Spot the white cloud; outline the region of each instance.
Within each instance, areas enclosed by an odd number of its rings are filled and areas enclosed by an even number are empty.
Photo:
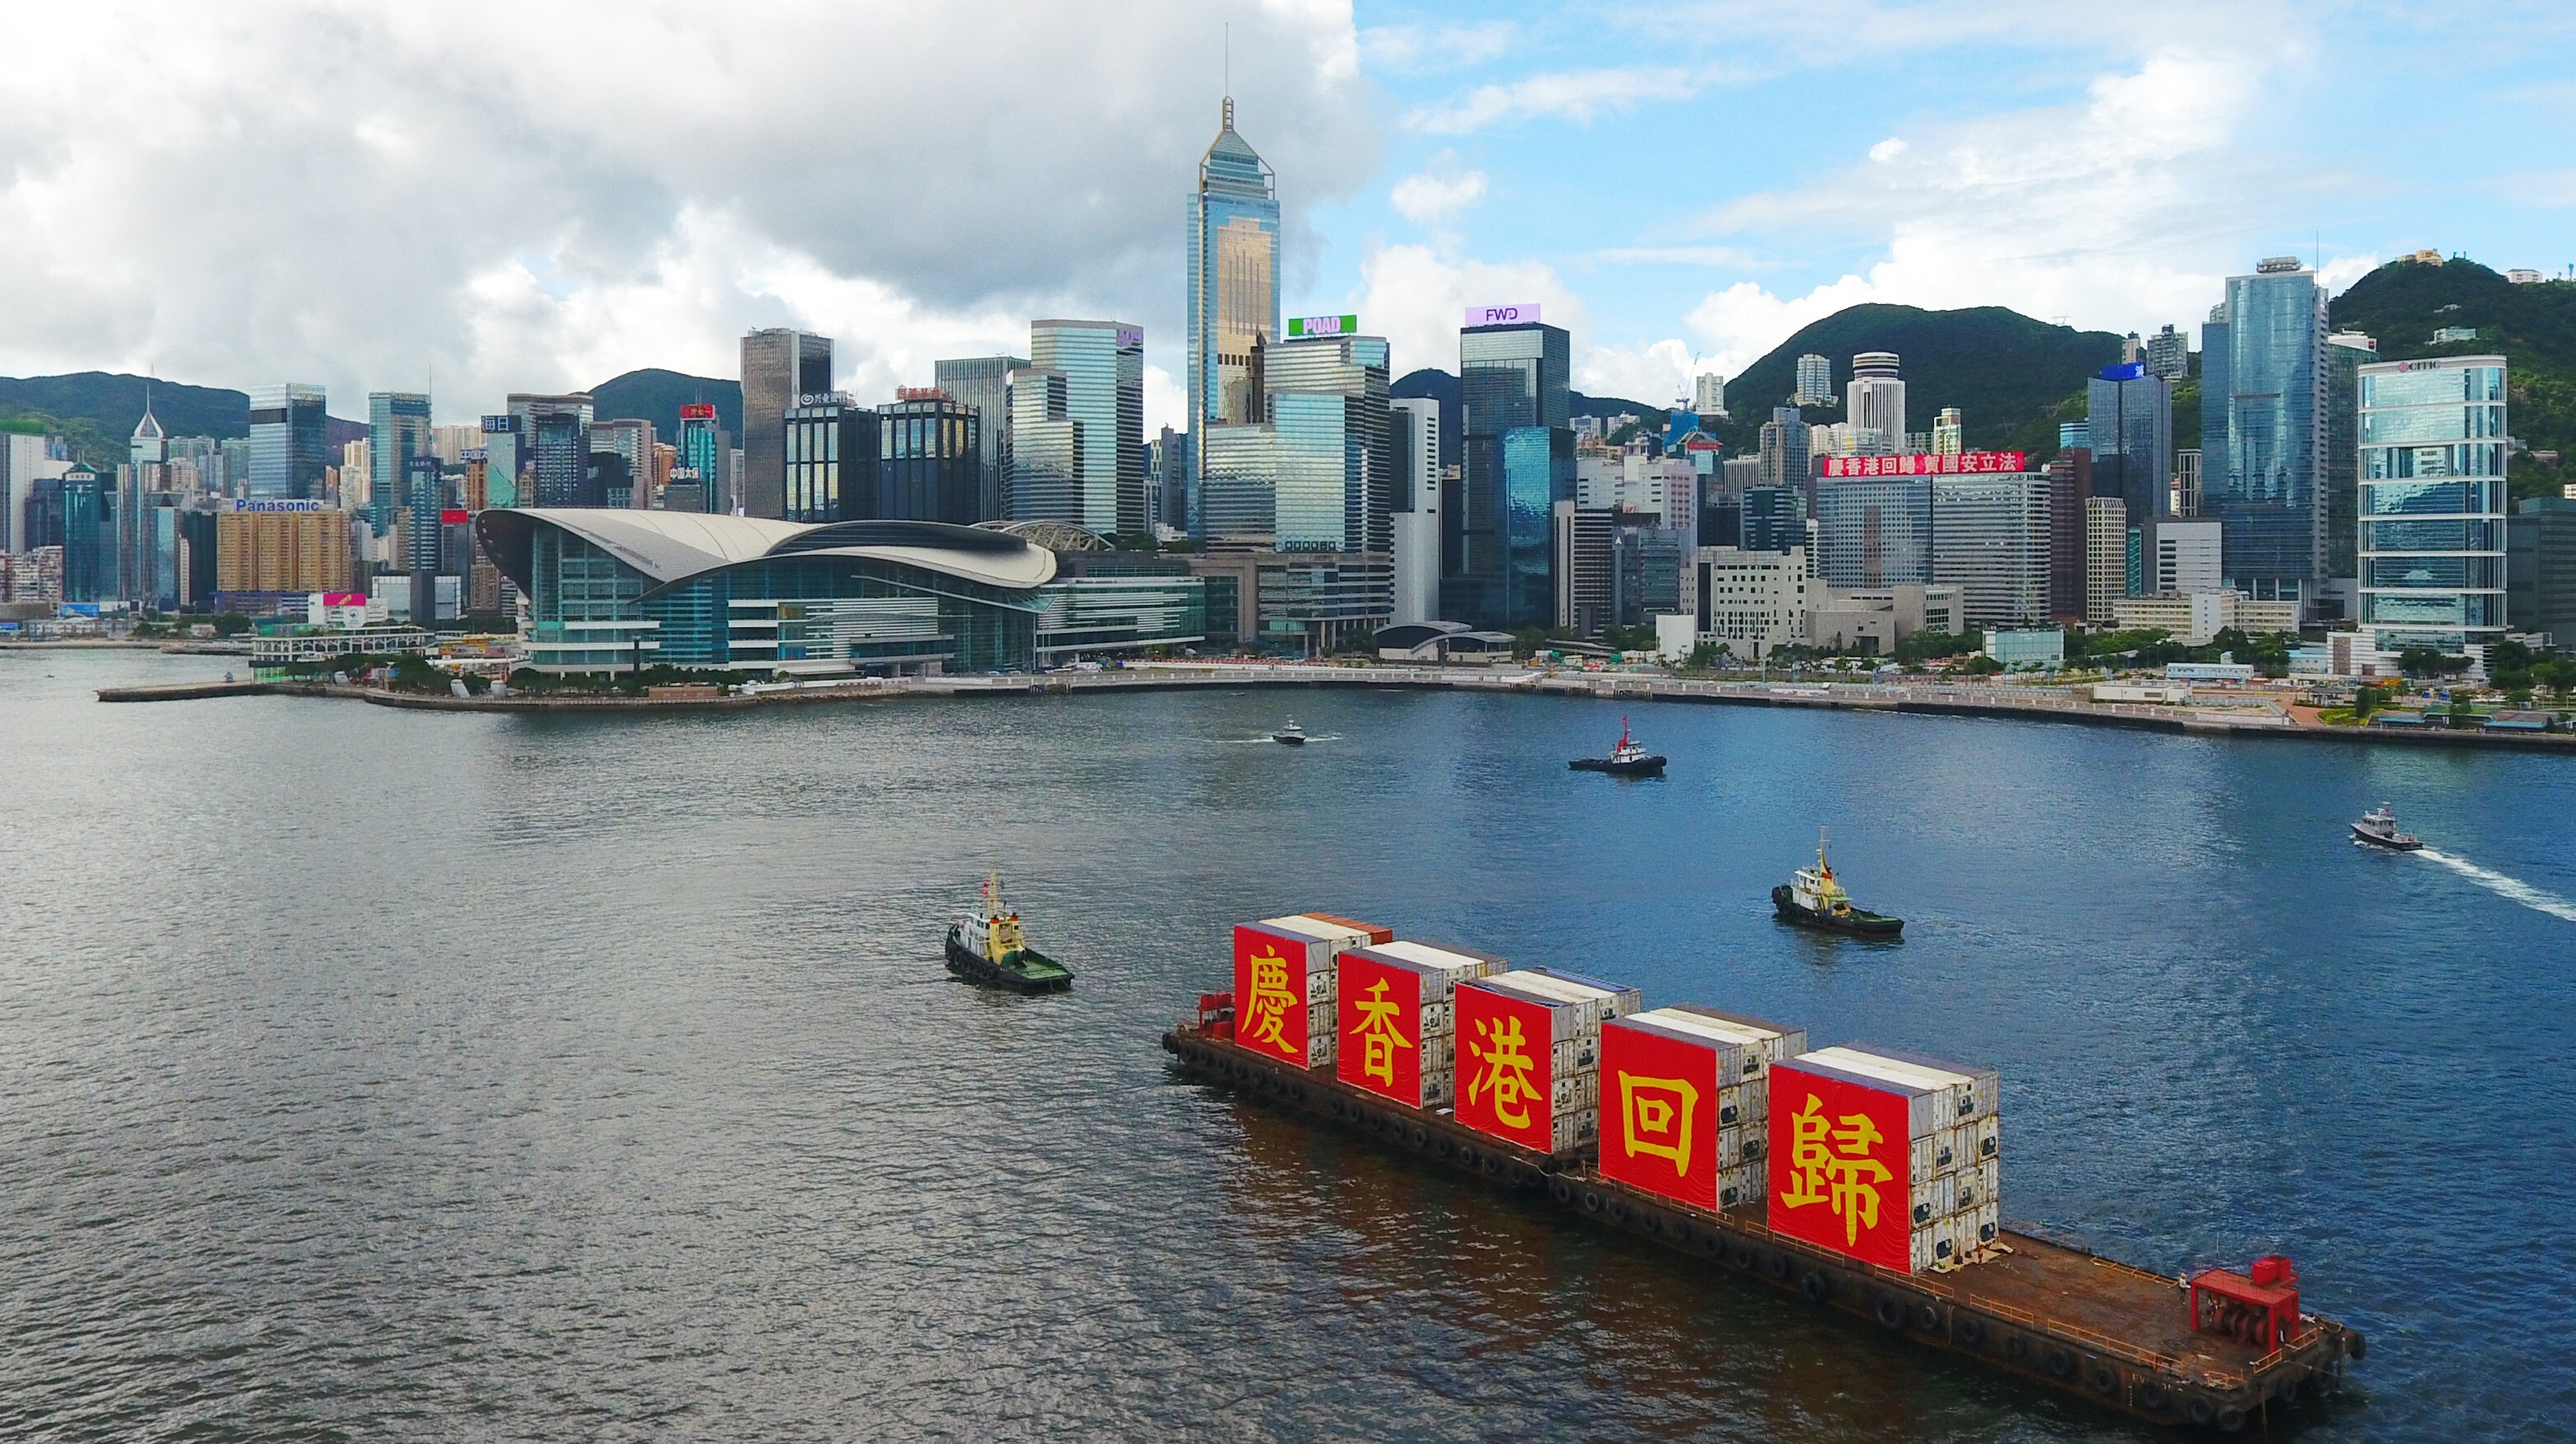
[[[1603,113],[1628,110],[1649,101],[1686,99],[1719,77],[1716,69],[1664,65],[1608,68],[1543,74],[1512,82],[1479,86],[1452,103],[1418,108],[1406,117],[1408,127],[1431,134],[1465,134],[1504,120],[1548,116],[1586,122]]]
[[[1388,337],[1396,377],[1427,366],[1455,373],[1458,368],[1458,335],[1463,314],[1468,307],[1539,302],[1545,319],[1580,336],[1589,330],[1588,312],[1551,266],[1532,261],[1498,263],[1451,257],[1428,245],[1373,246],[1363,262],[1361,289],[1349,300],[1367,332]]]
[[[1490,21],[1463,25],[1430,25],[1408,24],[1374,27],[1357,33],[1363,61],[1374,69],[1402,73],[1434,73],[1473,67],[1504,56],[1519,42],[1518,28],[1507,21]]]
[[[1720,369],[1732,375],[1800,326],[1850,305],[1877,300],[1936,308],[2001,304],[2037,317],[2114,330],[2196,322],[2219,293],[2221,279],[2250,263],[2247,195],[2262,195],[2276,205],[2310,192],[2319,178],[2265,170],[2264,151],[2239,143],[2266,76],[2261,63],[2243,56],[2168,51],[2092,82],[2080,104],[2010,112],[1891,138],[1872,148],[1870,160],[1789,191],[1743,197],[1711,213],[1712,232],[1760,234],[1772,249],[1785,249],[1802,236],[1844,238],[1885,228],[1885,253],[1869,267],[1788,298],[1746,281],[1707,295],[1690,315],[1690,329],[1714,351]]]
[[[1454,159],[1445,151],[1433,161],[1433,168],[1404,178],[1392,189],[1391,200],[1400,213],[1425,228],[1444,224],[1481,201],[1488,191],[1488,179],[1481,170],[1450,175],[1438,174]]]
[[[339,415],[355,414],[365,389],[414,384],[435,367],[443,421],[496,406],[502,391],[588,384],[643,364],[732,375],[738,335],[751,325],[804,324],[834,334],[844,374],[859,388],[921,378],[948,347],[1024,349],[1030,314],[1107,314],[1144,324],[1157,359],[1180,343],[1180,205],[1216,121],[1220,16],[1188,0],[1137,0],[1110,25],[1084,8],[986,2],[858,9],[714,9],[677,0],[383,7],[356,0],[252,0],[218,7],[100,0],[17,15],[12,38],[46,63],[0,68],[0,364],[10,374],[103,367],[241,387],[291,377],[329,383]],[[1290,265],[1312,264],[1302,208],[1348,195],[1370,175],[1374,152],[1355,34],[1344,0],[1280,0],[1235,12],[1238,123],[1292,187]],[[579,43],[515,43],[534,32]]]
[[[1714,365],[1699,363],[1685,341],[1667,338],[1640,349],[1589,347],[1575,367],[1574,389],[1596,396],[1615,396],[1653,406],[1668,407],[1689,394],[1691,379],[1697,372],[1717,369]]]

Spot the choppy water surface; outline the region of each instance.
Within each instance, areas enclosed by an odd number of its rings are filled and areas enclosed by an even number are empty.
[[[1314,906],[1641,984],[1651,1002],[1700,1001],[2003,1068],[2007,1215],[2049,1221],[2158,1271],[2287,1251],[2317,1308],[2369,1332],[2359,1391],[2303,1438],[2565,1438],[2576,1413],[2566,1182],[2576,1169],[2574,765],[2556,758],[2189,738],[2022,723],[1437,695],[1232,693],[825,707],[706,718],[531,720],[269,699],[110,708],[96,685],[208,674],[209,662],[142,655],[0,653],[0,823],[12,874],[0,912],[0,1438],[1766,1437],[1829,1440],[2136,1438],[2121,1422],[1166,1074],[1157,1030],[1223,974],[1232,921]],[[947,981],[937,934],[991,866],[1080,985],[1057,999],[998,998]],[[1765,898],[1826,824],[1861,902],[1910,919],[1904,945],[1874,949],[1778,929]],[[1563,759],[1607,745],[1624,711],[1674,766],[1660,784],[1567,773]],[[2344,823],[2383,798],[2436,847],[2412,858],[2354,849]],[[1319,740],[1304,749],[1244,745],[1293,713]]]

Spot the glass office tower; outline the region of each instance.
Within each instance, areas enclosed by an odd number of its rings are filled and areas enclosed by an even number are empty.
[[[690,470],[700,485],[700,503],[702,510],[711,514],[731,511],[731,502],[722,484],[730,445],[713,404],[703,403],[682,404],[679,414],[680,430],[676,445],[675,468]]]
[[[526,449],[521,472],[529,483],[519,501],[541,507],[605,506],[605,498],[594,496],[590,486],[590,427],[593,415],[593,399],[586,393],[547,395],[512,393],[505,398],[508,413],[520,418],[521,443]]]
[[[1464,327],[1460,333],[1461,421],[1461,475],[1458,499],[1444,507],[1442,611],[1449,618],[1504,629],[1551,625],[1555,613],[1553,503],[1575,498],[1570,421],[1570,341],[1564,329],[1535,322]]]
[[[1005,518],[1011,430],[1010,374],[1030,366],[1028,359],[1004,355],[940,360],[934,363],[934,386],[976,412],[979,422],[980,492],[977,507],[984,518]]]
[[[1389,407],[1390,348],[1384,338],[1354,335],[1300,339],[1266,349],[1263,370],[1265,412],[1278,435],[1281,463],[1275,544],[1282,550],[1333,550],[1386,553],[1392,548],[1391,511],[1397,483]]]
[[[1924,476],[1828,476],[1816,480],[1816,575],[1829,586],[1849,590],[1875,590],[1899,585],[1932,583],[1933,537],[1932,478]]]
[[[1273,172],[1235,130],[1232,98],[1223,102],[1220,132],[1201,160],[1197,188],[1190,200],[1188,226],[1189,282],[1186,390],[1192,434],[1202,434],[1212,425],[1260,421],[1253,352],[1280,339],[1280,210]]]
[[[1004,511],[1010,521],[1081,523],[1086,449],[1083,423],[1070,416],[1067,378],[1059,371],[1030,367],[1014,371],[1008,380],[1011,444]]]
[[[2507,499],[2506,359],[2501,354],[2368,364],[2358,367],[2360,622],[2382,652],[2427,648],[2454,655],[2501,639],[2505,622]]]
[[[321,499],[328,465],[326,416],[327,394],[322,386],[289,383],[257,389],[250,398],[250,472],[246,496],[257,500]]]
[[[405,498],[405,461],[430,450],[431,398],[425,393],[369,393],[369,445],[370,519],[375,536],[389,536],[396,512],[408,504]]]
[[[1143,332],[1140,326],[1114,321],[1047,319],[1032,322],[1032,368],[1062,374],[1066,417],[1081,424],[1082,457],[1076,516],[1061,518],[1103,535],[1146,533],[1143,422]]]
[[[862,515],[867,518],[934,521],[968,525],[1001,518],[982,509],[980,418],[975,409],[935,389],[900,390],[896,401],[878,407],[879,461],[873,492]]]
[[[785,412],[802,397],[830,395],[834,386],[832,339],[784,327],[749,331],[740,342],[740,379],[742,387],[743,467],[735,479],[736,505],[748,516],[774,518],[783,516],[785,479]]]
[[[2173,437],[2171,384],[2165,377],[2149,372],[2141,362],[2108,366],[2088,382],[2087,438],[2091,455],[2093,495],[2119,496],[2133,522],[2170,515]]]
[[[2222,521],[2222,563],[2229,586],[2262,600],[2313,600],[2325,555],[2324,453],[2326,421],[2326,299],[2314,276],[2292,257],[2259,262],[2256,274],[2229,278],[2225,301],[2204,329],[2203,438],[2204,513]]]
[[[814,524],[867,518],[866,508],[875,504],[880,453],[879,413],[860,406],[846,392],[806,397],[783,413],[784,520]]]

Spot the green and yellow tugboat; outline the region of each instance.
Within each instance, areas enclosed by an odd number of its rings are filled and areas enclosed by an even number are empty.
[[[1068,990],[1074,975],[1061,964],[1026,946],[1019,915],[1004,909],[997,873],[983,886],[984,905],[978,913],[953,922],[946,936],[947,966],[952,973],[977,984],[1030,994]]]
[[[1822,832],[1815,867],[1797,869],[1790,884],[1774,887],[1771,895],[1777,917],[1782,921],[1812,928],[1883,940],[1899,938],[1903,927],[1902,919],[1855,908],[1828,863]]]

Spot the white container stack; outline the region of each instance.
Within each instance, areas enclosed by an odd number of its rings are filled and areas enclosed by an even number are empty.
[[[1411,980],[1411,998],[1396,997],[1415,1017],[1418,1058],[1407,1070],[1415,1078],[1415,1087],[1408,1089],[1360,1074],[1355,1066],[1341,1068],[1342,1079],[1418,1108],[1443,1108],[1454,1101],[1456,1062],[1456,989],[1459,983],[1506,972],[1510,965],[1500,957],[1453,945],[1399,940],[1342,952],[1337,969],[1343,976],[1339,985],[1346,996],[1361,996],[1352,979],[1362,976]],[[1346,1039],[1342,1049],[1346,1056],[1351,1050]]]
[[[1471,985],[1494,994],[1543,1021],[1527,1040],[1534,1053],[1544,1036],[1547,1081],[1538,1122],[1525,1131],[1461,1102],[1457,1115],[1462,1122],[1542,1151],[1561,1154],[1595,1143],[1599,1132],[1601,1024],[1642,1010],[1641,991],[1549,969],[1523,969],[1480,979]],[[1472,1060],[1461,1057],[1458,1073],[1463,1077],[1473,1070]]]
[[[1806,1029],[1692,1005],[1674,1005],[1638,1013],[1633,1017],[1728,1044],[1735,1059],[1734,1078],[1720,1085],[1715,1108],[1718,1167],[1716,1207],[1725,1209],[1761,1202],[1767,1195],[1765,1144],[1769,1129],[1768,1082],[1771,1064],[1806,1052]]]
[[[1909,1218],[1914,1272],[1944,1269],[1971,1262],[1996,1240],[2000,1227],[1999,1076],[1997,1070],[1864,1045],[1844,1045],[1806,1054],[1798,1060],[1897,1085],[1909,1094]]]

